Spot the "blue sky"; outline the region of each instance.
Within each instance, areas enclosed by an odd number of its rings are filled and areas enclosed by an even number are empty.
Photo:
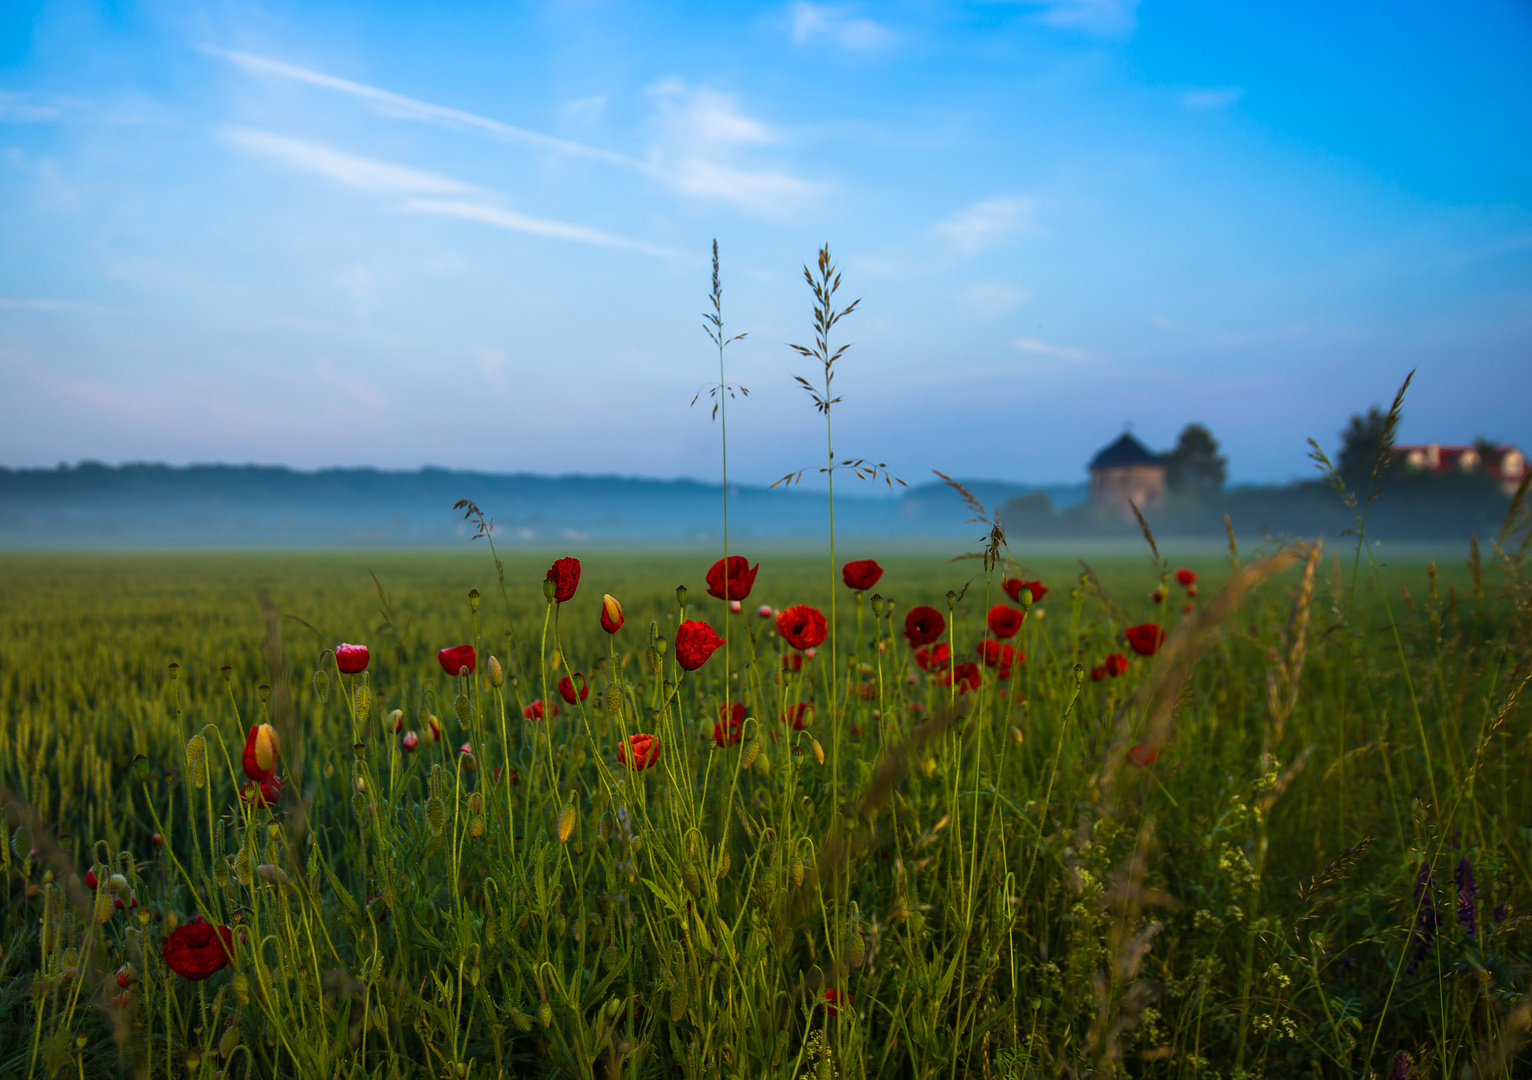
[[[1418,368],[1403,437],[1463,442],[1481,434],[1532,447],[1532,11],[1525,3],[1257,5],[1109,0],[855,4],[402,3],[10,3],[0,6],[0,465],[47,465],[73,459],[355,464],[717,477],[718,430],[692,396],[718,375],[701,326],[711,239],[721,242],[727,328],[750,335],[729,349],[729,377],[752,391],[730,414],[731,479],[762,482],[822,459],[823,425],[791,376],[815,373],[786,346],[809,337],[810,299],[799,269],[828,240],[860,309],[841,325],[853,346],[837,377],[836,451],[885,461],[909,480],[945,473],[1038,482],[1083,480],[1085,460],[1127,424],[1157,449],[1196,419],[1222,439],[1236,481],[1302,476],[1307,436],[1333,449],[1340,426]]]

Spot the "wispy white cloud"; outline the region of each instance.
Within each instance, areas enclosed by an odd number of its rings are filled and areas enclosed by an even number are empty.
[[[1085,362],[1093,359],[1093,355],[1086,350],[1059,345],[1028,337],[1022,337],[1013,341],[1013,347],[1020,351],[1072,362]]]
[[[782,216],[819,192],[819,186],[778,167],[745,165],[738,160],[743,152],[780,143],[781,137],[771,126],[740,111],[735,97],[706,88],[693,88],[678,79],[666,79],[648,88],[657,105],[656,138],[651,148],[651,159],[684,194],[733,204],[765,216]]]
[[[253,75],[295,81],[356,97],[381,115],[469,132],[533,149],[608,163],[657,179],[685,195],[733,204],[767,216],[780,216],[817,192],[819,187],[779,167],[754,167],[732,160],[740,150],[779,143],[779,135],[766,124],[743,113],[732,96],[704,88],[694,89],[675,79],[664,80],[649,88],[656,110],[654,125],[658,133],[646,160],[522,128],[465,111],[420,100],[270,58],[204,44],[198,48]],[[603,96],[570,103],[593,116],[606,104]]]
[[[604,111],[608,101],[608,94],[603,93],[586,96],[566,102],[562,110],[566,118],[578,123],[589,123],[599,118]]]
[[[198,47],[206,54],[229,62],[251,74],[287,79],[347,94],[363,101],[380,114],[394,118],[418,121],[460,130],[468,130],[506,142],[577,157],[599,160],[647,173],[653,168],[646,162],[612,151],[522,128],[458,109],[422,101],[364,84],[332,76],[270,58],[204,44]]]
[[[20,310],[54,312],[73,310],[81,306],[69,301],[65,301],[34,298],[14,298],[0,297],[0,310]]]
[[[1013,309],[1031,297],[1031,291],[997,283],[979,282],[958,292],[958,299],[964,304],[977,310],[986,317],[993,317]]]
[[[1139,0],[1023,0],[1024,5],[1036,10],[1039,21],[1050,25],[1091,34],[1114,35],[1131,32],[1137,25],[1136,11]]]
[[[933,226],[933,231],[963,253],[972,254],[1001,243],[1029,227],[1035,203],[1030,196],[1018,194],[981,200],[965,208]]]
[[[408,199],[399,208],[405,212],[452,217],[514,231],[605,247],[630,250],[663,257],[676,256],[674,251],[615,235],[585,226],[552,220],[535,218],[482,201],[452,200]]]
[[[854,51],[871,51],[883,48],[893,43],[895,36],[887,27],[871,19],[853,17],[851,4],[816,4],[799,1],[791,7],[791,24],[794,43],[801,46],[821,40],[827,40],[843,48]]]
[[[43,104],[26,95],[10,92],[0,92],[0,122],[13,123],[45,123],[60,119],[64,111],[55,104]]]
[[[1181,95],[1181,103],[1188,108],[1198,110],[1206,110],[1224,108],[1237,102],[1243,95],[1243,89],[1236,87],[1215,87],[1213,88],[1200,88],[1188,91]]]
[[[474,186],[438,174],[349,154],[324,145],[243,128],[228,128],[221,133],[225,141],[251,155],[275,161],[296,170],[322,176],[348,187],[379,194],[412,195],[445,195],[470,193],[477,190]]]

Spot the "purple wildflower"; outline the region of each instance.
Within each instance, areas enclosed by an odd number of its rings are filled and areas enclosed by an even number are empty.
[[[1410,1075],[1413,1062],[1411,1055],[1406,1051],[1401,1050],[1396,1053],[1387,1080],[1407,1080]]]
[[[1477,889],[1470,860],[1465,855],[1460,861],[1456,872],[1455,881],[1457,889],[1457,902],[1459,922],[1466,930],[1470,939],[1475,938],[1477,909],[1476,905]]]
[[[1439,922],[1437,911],[1431,895],[1431,876],[1429,864],[1423,861],[1418,872],[1413,891],[1417,906],[1415,924],[1412,935],[1417,945],[1406,971],[1409,975],[1425,959],[1434,940]]]

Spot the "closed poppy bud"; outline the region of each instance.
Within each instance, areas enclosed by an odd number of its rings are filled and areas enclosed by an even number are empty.
[[[607,715],[614,716],[621,712],[622,702],[622,687],[616,681],[608,683],[604,691],[604,708]]]
[[[116,981],[119,987],[123,989],[127,989],[131,987],[136,980],[136,973],[131,964],[125,964],[118,969],[115,975]]]
[[[1198,594],[1198,587],[1195,583],[1186,587],[1186,592],[1189,597],[1196,597]]]
[[[774,616],[774,612],[770,605],[764,604],[757,609],[757,616],[763,619],[769,619]]]
[[[1192,570],[1185,568],[1180,568],[1175,573],[1175,578],[1180,585],[1187,587],[1194,585],[1197,580],[1197,574]]]
[[[553,1012],[551,1004],[545,999],[540,1002],[537,1015],[540,1024],[545,1028],[551,1025],[553,1018]]]
[[[557,835],[560,843],[567,843],[573,831],[577,816],[574,806],[567,803],[561,810],[557,824]]]
[[[822,766],[825,760],[825,755],[821,744],[815,739],[811,738],[810,741],[812,751],[817,763]]]
[[[405,732],[400,743],[405,751],[414,751],[417,747],[419,743],[419,736],[415,731]]]
[[[496,688],[502,687],[504,683],[504,672],[502,666],[496,657],[490,656],[488,662],[488,670],[489,680],[492,686]]]
[[[745,771],[752,766],[759,754],[761,749],[760,743],[758,739],[753,739],[746,747],[742,754],[740,762],[740,768]]]
[[[609,594],[603,594],[600,624],[603,630],[610,634],[614,634],[623,626],[624,616],[622,605],[616,598]]]
[[[280,741],[274,728],[269,723],[250,728],[242,758],[243,771],[250,780],[258,782],[264,781],[274,776],[280,751]]]
[[[367,646],[342,643],[335,648],[335,655],[338,669],[341,673],[350,674],[358,674],[366,670],[369,662],[369,651]]]

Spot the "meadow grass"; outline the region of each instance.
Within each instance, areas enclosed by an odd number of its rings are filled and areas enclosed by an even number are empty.
[[[1351,554],[1270,547],[1240,560],[1112,558],[1089,567],[1054,556],[995,568],[913,553],[883,558],[882,603],[840,597],[840,701],[830,722],[828,649],[792,672],[760,604],[830,606],[822,557],[767,556],[741,615],[703,592],[708,556],[588,553],[575,599],[554,608],[543,595],[548,556],[503,555],[506,596],[486,550],[467,555],[13,556],[0,559],[0,770],[10,827],[0,939],[0,1077],[104,1076],[1039,1077],[1525,1076],[1532,819],[1528,738],[1529,590],[1516,559],[1469,569],[1407,560],[1353,580]],[[951,614],[946,640],[959,660],[974,659],[1003,577],[1018,573],[1049,586],[1015,640],[1027,659],[963,694],[917,666],[900,630],[917,603]],[[167,933],[196,914],[235,930],[233,963],[200,983],[172,973],[160,955]],[[285,793],[273,809],[240,801],[245,732],[265,720],[279,731]],[[675,664],[676,585],[686,585],[685,617],[707,620],[733,644],[690,674]],[[1153,659],[1126,648],[1123,627],[1157,619],[1173,632]],[[615,753],[636,731],[659,737],[658,765],[635,773]],[[370,645],[366,677],[340,675],[328,650],[343,640]],[[480,649],[472,678],[446,676],[435,651],[464,642]],[[740,743],[714,743],[724,698],[748,704]],[[623,601],[627,625],[610,637],[596,624],[604,592]],[[571,706],[553,688],[571,668],[587,676],[590,698]],[[1114,651],[1133,657],[1121,678],[1089,676]],[[1192,615],[1170,569],[1199,571]],[[799,701],[816,707],[803,733],[779,719]],[[539,697],[561,706],[541,722],[522,714]],[[846,557],[880,556],[842,541]]]

